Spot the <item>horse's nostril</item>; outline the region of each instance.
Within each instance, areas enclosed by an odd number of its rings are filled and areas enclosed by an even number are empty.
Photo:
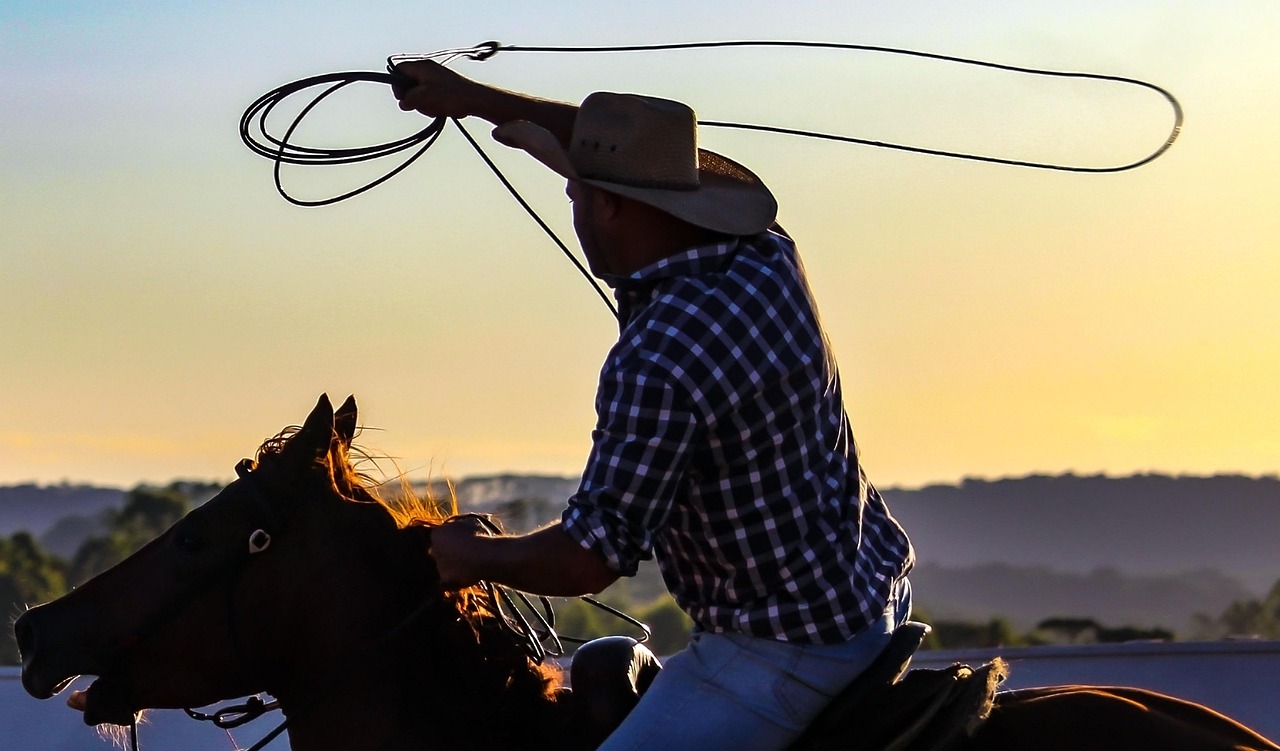
[[[24,659],[29,658],[34,652],[36,644],[36,636],[34,628],[31,624],[28,616],[25,614],[14,623],[14,634],[20,654]]]

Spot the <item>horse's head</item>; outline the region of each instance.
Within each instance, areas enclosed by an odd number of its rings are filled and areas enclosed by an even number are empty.
[[[397,521],[367,493],[346,458],[356,429],[356,406],[350,398],[336,412],[323,396],[303,425],[263,444],[256,461],[245,460],[237,468],[238,479],[135,554],[64,597],[26,612],[14,625],[23,660],[22,682],[28,693],[43,700],[59,692],[78,674],[99,676],[81,700],[85,723],[129,724],[140,709],[197,706],[264,690],[281,697],[330,669],[356,639],[383,631],[401,614],[403,598],[390,598],[379,587],[412,588],[417,599],[438,595],[436,577],[425,551],[425,535],[396,535]]]

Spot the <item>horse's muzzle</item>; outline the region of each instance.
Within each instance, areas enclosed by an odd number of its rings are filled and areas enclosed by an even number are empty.
[[[83,641],[74,634],[65,633],[58,627],[59,619],[46,619],[45,605],[28,611],[14,622],[14,633],[21,658],[23,688],[33,697],[43,700],[58,694],[80,675],[98,672],[97,662],[84,652]]]

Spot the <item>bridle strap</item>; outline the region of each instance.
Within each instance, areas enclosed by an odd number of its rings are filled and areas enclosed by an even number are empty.
[[[265,520],[267,526],[263,528],[273,536],[280,534],[289,518],[282,514],[279,509],[268,500],[262,491],[259,480],[254,476],[255,464],[251,459],[246,458],[241,460],[235,467],[235,472],[247,490],[250,498]]]

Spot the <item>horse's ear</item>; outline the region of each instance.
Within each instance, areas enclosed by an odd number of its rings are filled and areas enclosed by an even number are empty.
[[[350,395],[343,403],[334,414],[334,427],[339,441],[344,449],[349,449],[357,428],[357,406],[353,395]]]
[[[334,437],[334,412],[326,393],[322,394],[317,403],[296,434],[290,439],[286,448],[286,453],[303,458],[307,462],[327,457]]]

